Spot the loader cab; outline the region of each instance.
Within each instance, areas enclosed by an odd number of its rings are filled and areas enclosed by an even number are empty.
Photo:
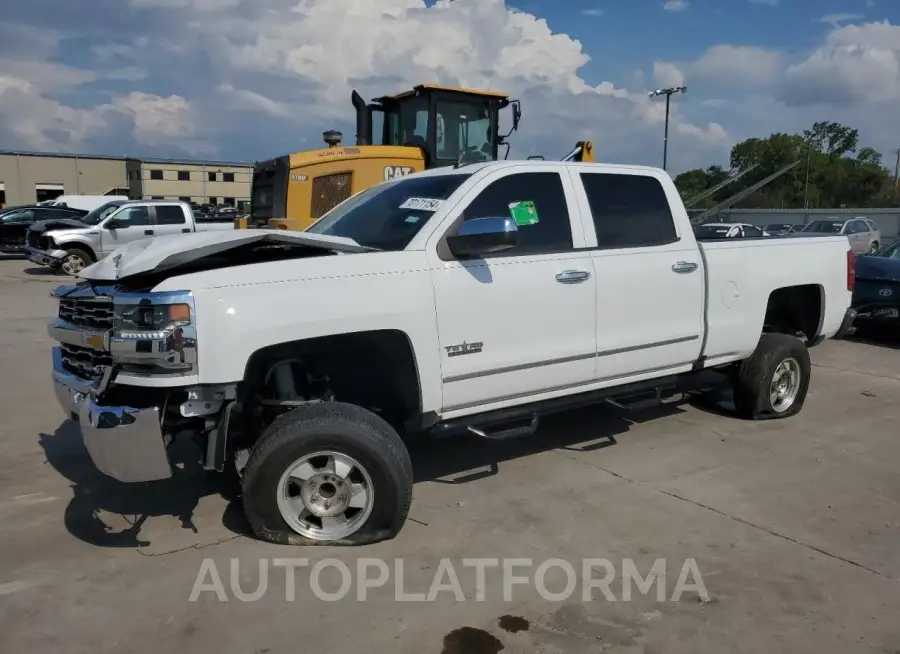
[[[497,160],[503,146],[505,155],[509,149],[506,139],[517,129],[521,114],[520,104],[504,93],[464,89],[435,85],[418,85],[411,90],[395,95],[379,97],[367,105],[355,90],[352,98],[357,114],[357,145],[386,145],[419,147],[423,152],[426,169],[472,162]],[[511,127],[506,135],[500,132],[500,111],[508,107],[512,108]]]

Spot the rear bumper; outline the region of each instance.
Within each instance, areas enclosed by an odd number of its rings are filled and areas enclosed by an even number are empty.
[[[98,387],[69,373],[63,368],[61,348],[55,347],[53,351],[53,383],[57,400],[66,416],[78,425],[86,448],[94,464],[101,473],[122,482],[143,482],[171,478],[172,471],[161,426],[159,407],[141,408],[101,405],[96,398]]]
[[[27,258],[32,262],[42,266],[47,266],[53,268],[58,268],[67,254],[64,250],[40,250],[30,246],[26,246],[25,251]]]

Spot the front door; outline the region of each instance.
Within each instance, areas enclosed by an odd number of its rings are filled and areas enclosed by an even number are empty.
[[[671,198],[657,176],[642,171],[609,173],[572,168],[572,176],[586,222],[585,229],[592,246],[591,257],[596,278],[597,338],[596,381],[612,384],[632,378],[688,367],[699,357],[702,348],[704,297],[703,263],[691,232],[679,234],[670,206],[681,206],[677,193],[671,185]]]
[[[462,415],[475,408],[497,408],[558,395],[592,380],[595,353],[594,316],[595,291],[589,252],[579,251],[585,240],[575,206],[571,183],[557,165],[496,170],[477,183],[429,243],[429,263],[435,293],[442,376],[444,413]],[[514,218],[518,225],[518,247],[474,260],[457,260],[442,247],[437,246],[462,220],[498,216]]]
[[[17,211],[10,212],[0,217],[0,250],[7,249],[11,251],[17,251],[23,249],[25,245],[26,235],[27,229],[33,222],[35,218],[35,210],[31,209],[24,209]]]
[[[108,228],[104,225],[101,230],[101,250],[98,257],[103,258],[121,246],[153,235],[153,230],[147,206],[127,206],[110,216],[120,225],[114,228]]]

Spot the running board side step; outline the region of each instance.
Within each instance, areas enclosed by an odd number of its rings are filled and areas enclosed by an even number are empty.
[[[531,416],[530,420],[527,424],[498,429],[497,431],[492,431],[485,427],[475,425],[467,427],[468,431],[473,434],[482,438],[493,440],[505,440],[529,436],[533,435],[537,431],[539,424],[539,416],[535,414]]]
[[[652,390],[652,394],[644,393],[635,395],[612,397],[606,399],[605,402],[619,409],[630,411],[640,411],[656,407],[664,402],[663,390],[669,391],[675,389],[669,389],[657,388]]]

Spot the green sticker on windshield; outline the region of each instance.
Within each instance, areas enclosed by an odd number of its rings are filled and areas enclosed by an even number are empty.
[[[522,201],[508,204],[511,216],[518,226],[525,226],[537,224],[540,221],[533,201]]]

